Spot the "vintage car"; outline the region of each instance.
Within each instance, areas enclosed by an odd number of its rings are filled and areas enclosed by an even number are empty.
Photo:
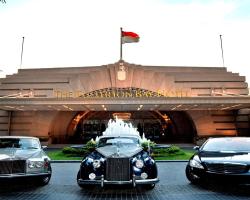
[[[45,185],[49,183],[51,176],[52,171],[50,163],[50,158],[46,155],[41,146],[39,139],[34,137],[14,136],[0,136],[0,180],[13,179],[21,179],[26,178],[34,180],[37,184],[41,185]]]
[[[77,182],[79,186],[83,188],[92,184],[96,184],[102,187],[107,184],[130,184],[134,186],[138,185],[142,185],[148,189],[153,189],[155,185],[159,180],[157,174],[157,167],[155,161],[151,158],[149,153],[143,150],[140,144],[140,136],[132,135],[124,135],[120,136],[114,135],[108,135],[106,136],[101,136],[98,141],[96,149],[82,160],[81,164],[80,169],[77,175]]]
[[[225,181],[231,184],[241,184],[250,183],[250,138],[244,137],[225,137],[221,138],[211,138],[206,141],[201,147],[194,147],[197,151],[191,158],[188,163],[186,167],[186,176],[189,181],[194,184],[201,183],[205,181]]]

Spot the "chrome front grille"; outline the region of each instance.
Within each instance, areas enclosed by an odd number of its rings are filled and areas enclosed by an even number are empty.
[[[207,168],[208,171],[216,173],[233,173],[231,174],[236,173],[234,174],[240,173],[244,173],[248,171],[248,169],[247,165],[240,164],[226,163],[208,163],[210,164],[206,164]]]
[[[0,174],[12,174],[25,173],[26,165],[26,161],[24,160],[9,160],[5,161],[0,161]]]
[[[130,179],[130,162],[129,158],[107,158],[106,163],[106,177],[105,175],[106,180],[111,181],[129,181]]]

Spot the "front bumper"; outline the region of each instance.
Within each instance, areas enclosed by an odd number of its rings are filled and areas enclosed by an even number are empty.
[[[104,180],[103,176],[100,180],[88,180],[78,179],[77,181],[79,185],[90,185],[92,184],[97,185],[101,185],[102,187],[107,184],[124,185],[129,185],[129,184],[134,186],[135,187],[137,185],[156,184],[155,183],[159,182],[159,178],[149,179],[142,179],[138,180],[134,178],[132,180],[126,181],[112,181]]]
[[[30,174],[26,173],[14,174],[0,174],[0,179],[8,179],[23,178],[27,178],[32,177],[30,178],[35,177],[42,177],[51,176],[51,173],[49,172],[47,173],[36,173]]]
[[[205,170],[194,168],[191,170],[193,174],[194,174],[198,177],[204,180],[220,182],[224,182],[240,184],[250,184],[250,172],[242,173],[220,173],[212,172]]]

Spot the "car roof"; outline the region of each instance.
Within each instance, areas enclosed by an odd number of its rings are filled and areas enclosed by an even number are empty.
[[[248,141],[249,143],[250,137],[243,137],[235,136],[237,137],[232,137],[228,136],[230,137],[214,137],[208,138],[204,144],[203,144],[204,146],[207,142],[211,141],[211,142],[215,141],[213,142],[219,141],[217,142],[221,141],[220,142],[226,141],[225,142],[229,141],[228,142],[230,141],[235,142]]]
[[[208,139],[211,140],[228,140],[226,139],[236,140],[243,139],[241,140],[250,139],[250,137],[212,137]]]
[[[39,139],[37,137],[27,136],[0,136],[0,139],[4,138],[8,138],[19,139],[25,138],[30,139]]]

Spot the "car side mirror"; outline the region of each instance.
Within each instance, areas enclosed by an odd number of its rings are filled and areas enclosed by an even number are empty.
[[[47,146],[42,146],[42,149],[47,149]]]
[[[197,146],[193,147],[193,149],[197,151],[201,148],[199,146]]]

